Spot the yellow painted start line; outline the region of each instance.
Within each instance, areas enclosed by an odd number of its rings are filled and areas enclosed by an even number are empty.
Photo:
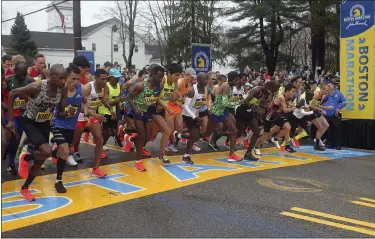
[[[182,187],[226,176],[247,172],[306,164],[330,159],[326,157],[298,152],[294,154],[282,153],[275,149],[263,149],[263,155],[258,162],[245,161],[237,163],[227,163],[228,152],[218,152],[192,155],[192,160],[196,163],[189,166],[183,163],[181,155],[168,157],[171,161],[171,165],[163,165],[157,158],[143,159],[147,171],[142,173],[135,171],[134,162],[125,162],[108,165],[100,167],[109,175],[104,179],[92,177],[90,169],[65,172],[63,176],[63,180],[68,192],[64,194],[57,194],[54,188],[56,174],[45,175],[37,178],[30,188],[31,192],[37,197],[36,201],[30,203],[19,197],[19,190],[25,180],[17,180],[5,182],[2,186],[2,232],[11,230],[35,224],[108,205],[133,199]],[[244,151],[238,151],[240,156]]]

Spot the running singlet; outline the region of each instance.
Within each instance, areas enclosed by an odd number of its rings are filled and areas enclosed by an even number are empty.
[[[167,79],[164,84],[163,90],[162,88],[159,98],[159,99],[163,104],[167,105],[170,99],[171,99],[176,86],[176,85],[173,81],[172,85],[169,85]]]
[[[9,94],[11,90],[27,86],[29,83],[28,76],[25,77],[24,81],[20,83],[14,79],[14,75],[12,75],[11,77],[10,75],[9,81],[5,84],[7,84],[7,88],[4,93],[4,98],[3,103],[7,105],[8,104],[8,100]],[[26,102],[26,98],[18,97],[16,99],[15,97],[13,108],[13,116],[16,117],[20,115],[21,115],[21,110],[25,110]],[[6,115],[9,113],[6,111],[4,111],[4,115]]]
[[[232,95],[229,99],[228,97],[228,102],[231,102],[232,103],[241,101],[243,99],[244,89],[242,86],[239,91],[236,87],[233,87],[232,94]],[[230,105],[230,108],[234,108],[235,106],[236,105],[232,105],[231,107]]]
[[[34,65],[31,69],[30,75],[28,76],[32,77],[36,77],[41,78],[41,72],[37,72],[35,68],[35,67]]]
[[[155,106],[159,95],[160,95],[160,88],[153,90],[148,87],[148,79],[145,79],[144,82],[144,90],[140,94],[136,95],[134,100],[135,106],[143,112],[147,112],[150,106]]]
[[[82,100],[83,102],[82,89],[81,84],[77,84],[76,91],[74,95],[75,96],[69,97],[69,95],[66,99],[66,103],[67,107],[66,106],[65,110],[68,110],[68,106],[72,106],[75,110],[75,114],[69,117],[60,117],[58,116],[59,110],[57,105],[55,109],[55,117],[53,121],[53,124],[55,128],[60,128],[74,130],[76,127],[78,116],[80,114],[81,110]]]
[[[205,93],[201,94],[198,91],[197,84],[195,84],[193,85],[194,93],[194,97],[193,97],[191,102],[188,106],[189,110],[194,113],[195,113],[196,116],[199,117],[199,112],[200,112],[202,107],[206,106],[206,100],[205,96],[206,92],[207,89],[205,87]],[[182,114],[186,116],[191,117],[185,109],[183,109]]]
[[[86,76],[89,74],[87,72],[82,74],[80,79],[80,83],[84,85],[86,84]]]
[[[54,98],[47,96],[47,80],[41,80],[41,90],[39,94],[36,99],[29,97],[26,106],[26,110],[24,114],[26,117],[37,122],[45,122],[53,119],[54,114],[54,110],[57,104],[60,102],[61,98],[61,89],[59,88],[57,89],[57,93],[55,97]]]
[[[225,110],[229,107],[233,107],[239,104],[237,103],[239,102],[229,102],[228,98],[229,99],[231,99],[233,97],[233,93],[231,89],[226,97],[221,94],[216,94],[215,101],[212,105],[211,108],[211,113],[218,116],[224,115]],[[226,98],[228,99],[225,99]]]
[[[276,105],[274,100],[269,107],[268,109],[268,113],[266,117],[267,122],[268,121],[272,121],[278,119],[281,115],[280,108],[281,110],[281,105]]]
[[[107,86],[109,90],[109,96],[108,94],[109,100],[113,100],[118,98],[120,94],[121,88],[119,83],[118,82],[115,89],[113,86],[109,83],[111,82],[107,82]],[[98,108],[98,112],[102,115],[111,115],[109,109],[102,105]],[[112,108],[113,112],[116,112],[116,106],[115,104]]]
[[[98,93],[96,91],[94,81],[91,81],[90,83],[91,87],[91,91],[87,98],[87,102],[89,110],[92,111],[96,111],[102,104],[101,100]]]

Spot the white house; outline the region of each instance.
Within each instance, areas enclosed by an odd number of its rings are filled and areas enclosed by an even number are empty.
[[[73,60],[74,54],[73,18],[73,2],[69,1],[62,4],[57,5],[57,8],[64,14],[66,23],[66,33],[63,33],[60,18],[55,8],[47,8],[48,22],[47,32],[40,32],[30,31],[31,38],[36,44],[38,48],[38,53],[43,54],[46,59],[46,63],[49,67],[57,63],[67,66]],[[81,28],[83,50],[90,50],[94,51],[95,61],[96,66],[101,66],[107,61],[111,61],[111,47],[113,47],[113,63],[117,61],[120,66],[124,67],[125,63],[122,56],[122,47],[118,32],[113,32],[113,46],[111,46],[111,36],[112,26],[120,23],[113,18],[96,24]],[[146,65],[160,62],[158,50],[156,46],[146,44],[142,36],[137,34],[135,38],[136,45],[132,59],[132,64],[136,69],[140,69]],[[11,40],[11,35],[2,35],[2,46],[5,52],[9,48],[9,44]],[[125,46],[126,56],[128,53],[128,42]]]

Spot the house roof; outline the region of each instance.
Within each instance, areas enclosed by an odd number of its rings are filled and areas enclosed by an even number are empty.
[[[95,24],[85,27],[81,27],[81,31],[82,37],[94,31],[94,30],[99,28],[104,25],[113,20],[115,18],[112,18],[105,21]]]

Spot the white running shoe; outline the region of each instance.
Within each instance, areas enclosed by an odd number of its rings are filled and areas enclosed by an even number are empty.
[[[281,148],[278,141],[273,138],[275,137],[272,137],[271,140],[272,144],[273,143],[277,149],[280,149]]]
[[[197,144],[194,143],[194,144],[192,149],[196,152],[202,151],[200,150],[202,149],[198,147]]]
[[[74,160],[72,155],[69,155],[69,156],[66,161],[67,164],[71,166],[76,166],[78,163]]]
[[[323,147],[325,147],[325,145],[320,138],[319,143],[319,145]],[[314,139],[314,143],[316,143],[316,139]]]
[[[170,151],[175,153],[179,151],[174,147],[175,146],[171,143],[169,143],[165,149],[166,151]]]
[[[256,155],[261,156],[261,152],[260,149],[258,149],[254,148],[254,152]]]
[[[103,146],[103,151],[108,151],[108,148],[105,146]]]

